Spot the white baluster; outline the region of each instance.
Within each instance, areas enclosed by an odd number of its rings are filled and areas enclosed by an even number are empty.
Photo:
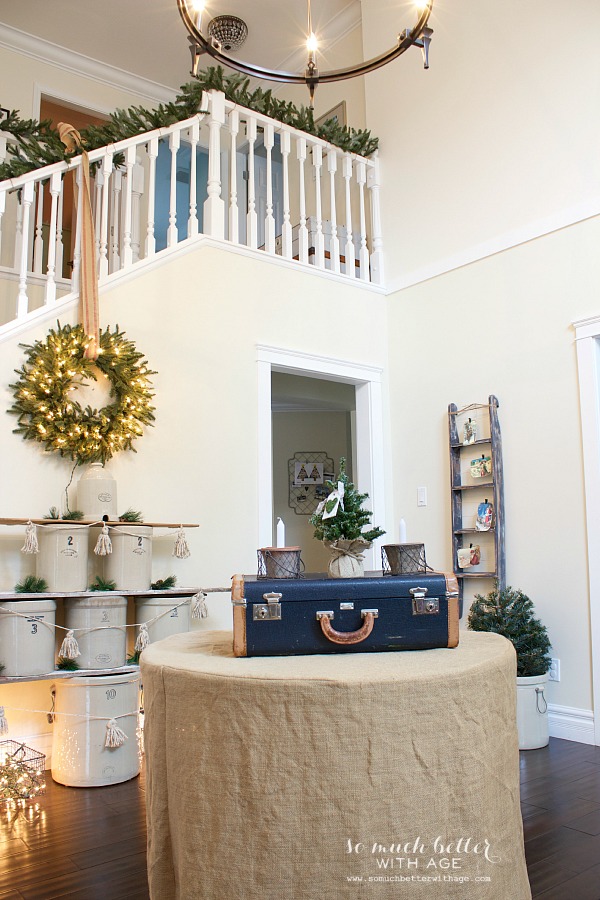
[[[112,168],[113,150],[107,149],[103,158],[102,166],[103,182],[100,225],[99,252],[99,278],[103,280],[109,273],[108,246],[108,220],[110,192],[110,187]]]
[[[61,191],[62,180],[60,173],[54,173],[51,177],[49,186],[51,201],[51,210],[48,237],[48,247],[47,278],[45,292],[45,304],[50,304],[54,302],[56,298],[56,233],[58,209],[59,198]]]
[[[199,123],[197,119],[191,127],[189,135],[191,147],[190,170],[190,184],[189,213],[187,233],[188,238],[197,236],[199,231],[199,226],[197,214],[197,149],[199,141]]]
[[[264,130],[264,144],[266,151],[266,186],[267,190],[266,203],[265,228],[265,248],[267,252],[275,253],[275,222],[273,214],[273,194],[272,171],[272,151],[274,144],[274,126],[270,123],[266,123]]]
[[[325,269],[324,237],[322,227],[321,179],[322,157],[322,149],[321,145],[314,144],[312,148],[313,167],[315,180],[315,201],[316,223],[316,230],[314,238],[315,250],[315,265],[321,269]]]
[[[293,254],[292,249],[292,228],[290,214],[289,170],[289,158],[291,147],[290,131],[284,130],[280,132],[280,144],[282,156],[283,182],[283,211],[282,234],[282,255],[286,258],[291,259]]]
[[[335,188],[335,177],[337,170],[337,151],[332,148],[327,152],[327,163],[330,180],[330,208],[331,230],[330,256],[331,264],[331,270],[337,273],[340,273],[340,253],[339,240],[337,232],[337,218]]]
[[[74,255],[71,281],[72,291],[78,291],[80,283],[81,251],[82,215],[83,202],[82,179],[82,171],[81,166],[77,167],[75,177],[75,196],[77,199],[76,208],[77,206],[75,225],[75,238],[73,250]],[[61,194],[59,209],[59,223],[58,227],[61,228],[60,222],[62,222],[62,206],[64,193],[64,189]],[[58,240],[57,242],[57,265],[58,263]],[[62,245],[62,229],[61,231],[61,247]],[[98,234],[100,230],[98,227]]]
[[[60,191],[58,201],[57,221],[56,230],[56,267],[57,277],[62,278],[63,276],[64,253],[63,234],[64,191],[64,176],[61,180]],[[71,270],[71,279],[73,274]]]
[[[127,148],[125,156],[125,187],[123,217],[123,253],[122,264],[124,269],[129,268],[133,262],[132,237],[132,215],[133,183],[133,169],[135,164],[136,152],[136,146],[131,146]]]
[[[299,164],[299,206],[300,220],[298,232],[298,238],[299,262],[308,263],[308,231],[306,223],[305,170],[305,165],[307,154],[307,142],[305,138],[298,138],[296,146],[297,157]]]
[[[230,193],[229,216],[229,240],[235,243],[239,243],[239,216],[237,186],[237,138],[239,131],[239,112],[236,108],[230,111],[229,118],[229,126],[231,139],[230,158]]]
[[[14,269],[18,271],[19,269],[22,252],[23,234],[23,205],[21,192],[17,192],[17,204],[15,230],[14,259]]]
[[[221,129],[225,122],[225,98],[222,92],[210,92],[209,142],[209,148],[207,198],[204,204],[204,232],[214,238],[223,239],[225,231],[224,204],[221,194],[221,149],[220,145]]]
[[[360,280],[369,280],[369,254],[367,246],[364,190],[366,179],[366,166],[364,161],[358,160],[356,168],[356,177],[359,188],[359,206],[360,228],[360,238],[361,244],[359,253],[360,267]]]
[[[28,245],[30,222],[30,212],[34,197],[34,182],[30,181],[25,184],[22,189],[22,237],[20,249],[20,256],[18,269],[19,273],[19,288],[17,302],[17,318],[22,318],[27,314],[28,310],[27,279]]]
[[[44,248],[43,231],[43,220],[44,188],[43,183],[40,179],[36,184],[37,189],[36,194],[37,201],[35,235],[33,253],[33,271],[36,275],[42,273],[43,252]]]
[[[148,142],[149,174],[148,195],[147,228],[145,246],[145,257],[149,258],[155,255],[156,247],[154,228],[155,204],[156,174],[156,161],[158,154],[158,138],[154,137]]]
[[[342,172],[345,183],[345,200],[346,222],[346,239],[344,251],[345,259],[345,274],[350,277],[355,278],[355,253],[352,230],[351,182],[352,172],[352,158],[349,154],[345,154],[342,160]]]
[[[110,257],[110,271],[113,272],[120,270],[120,254],[119,250],[121,226],[120,217],[120,206],[123,174],[121,169],[116,169],[113,173],[112,182],[110,220],[111,252]]]
[[[171,154],[170,187],[169,216],[169,225],[167,231],[167,246],[171,247],[176,245],[178,241],[177,216],[176,205],[176,187],[177,183],[176,179],[177,169],[177,152],[180,146],[180,131],[174,131],[170,134],[169,143],[169,147]]]
[[[1,242],[2,234],[2,222],[3,216],[5,212],[6,206],[6,191],[1,191],[0,194],[0,265],[1,263],[1,254],[2,246]]]
[[[1,258],[2,238],[2,220],[6,207],[6,192],[2,191],[0,195],[0,256]],[[0,131],[0,163],[5,161],[7,153],[7,139]]]
[[[370,258],[372,283],[380,285],[384,284],[384,271],[383,244],[381,228],[380,199],[380,173],[378,157],[375,153],[367,175],[367,186],[370,192],[372,253]]]
[[[132,170],[132,235],[131,242],[133,263],[137,262],[140,258],[141,206],[141,200],[144,190],[144,169],[140,162],[140,158],[136,154],[136,160]]]
[[[92,201],[92,206],[94,222],[94,231],[96,250],[96,257],[99,258],[100,246],[101,220],[102,212],[102,202],[104,182],[104,175],[101,167],[97,167],[95,172],[94,183],[94,187]]]
[[[257,224],[255,181],[254,153],[257,134],[257,126],[256,119],[250,115],[247,122],[246,131],[248,146],[248,202],[247,225],[247,245],[253,249],[257,249],[257,235],[258,231]]]

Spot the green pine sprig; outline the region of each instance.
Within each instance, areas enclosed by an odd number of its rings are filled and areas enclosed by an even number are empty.
[[[119,521],[125,522],[136,523],[143,523],[143,516],[142,512],[129,508],[123,514],[119,516]]]
[[[43,593],[48,591],[48,584],[43,578],[39,578],[32,574],[25,577],[15,585],[14,590],[17,593]]]
[[[177,579],[175,575],[171,575],[163,579],[159,579],[151,584],[151,589],[159,591],[164,590],[168,590],[174,588],[176,584]]]
[[[59,657],[57,661],[56,668],[57,670],[70,671],[74,671],[79,670],[80,667],[75,660],[65,657]]]
[[[97,575],[95,580],[89,587],[89,591],[112,591],[116,590],[116,583],[111,580],[104,580],[101,576]]]

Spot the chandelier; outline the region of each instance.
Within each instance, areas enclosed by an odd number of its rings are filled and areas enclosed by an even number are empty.
[[[229,52],[237,49],[247,36],[247,28],[242,20],[234,16],[220,16],[210,20],[204,34],[202,20],[205,0],[177,0],[178,9],[189,36],[192,58],[192,75],[196,76],[201,55],[207,53],[218,62],[248,76],[265,80],[294,84],[307,84],[310,98],[310,107],[314,108],[314,94],[318,84],[340,81],[369,73],[391,62],[413,46],[419,47],[423,53],[424,68],[429,68],[429,47],[433,31],[428,25],[434,0],[416,1],[417,19],[412,28],[406,28],[397,35],[396,42],[389,50],[368,60],[334,70],[319,72],[317,61],[318,41],[312,27],[311,0],[307,0],[306,67],[301,73],[266,68],[230,56]],[[235,33],[243,32],[243,36],[235,43],[224,38],[225,28],[220,29],[214,24],[223,19],[236,21]]]

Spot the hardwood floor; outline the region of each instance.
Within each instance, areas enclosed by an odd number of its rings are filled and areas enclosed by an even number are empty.
[[[64,897],[75,900],[148,900],[145,859],[145,785],[143,776],[114,787],[84,789],[63,787],[48,779],[47,794],[41,799],[39,812],[25,810],[16,815],[3,808],[0,812],[0,900],[51,900]],[[600,748],[551,738],[549,747],[521,753],[521,791],[527,862],[533,896],[542,900],[600,900]],[[201,900],[220,900],[224,898],[201,898]]]

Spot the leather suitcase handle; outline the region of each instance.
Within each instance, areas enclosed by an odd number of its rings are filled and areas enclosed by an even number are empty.
[[[326,613],[317,613],[324,636],[330,641],[337,644],[348,645],[356,644],[365,640],[372,632],[377,613],[373,611],[363,611],[364,622],[360,629],[350,632],[341,632],[332,628],[330,616]]]

